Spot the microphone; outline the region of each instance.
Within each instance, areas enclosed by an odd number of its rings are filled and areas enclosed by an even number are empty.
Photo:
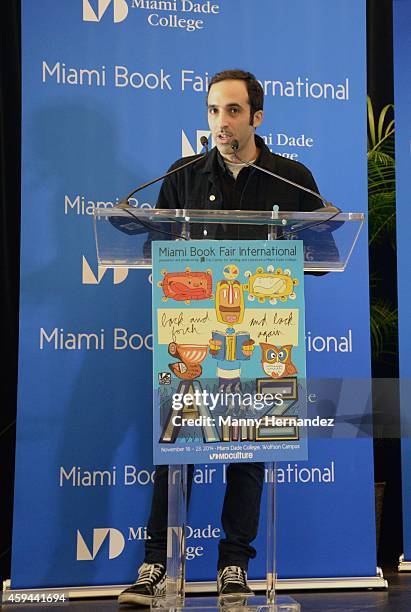
[[[199,161],[205,157],[208,153],[208,140],[204,135],[200,139],[202,146],[206,149],[206,153],[202,154],[201,156],[182,165],[166,173],[159,177],[140,185],[129,193],[125,198],[122,198],[116,206],[118,208],[127,208],[129,205],[129,199],[136,193],[148,187],[173,174],[178,172],[183,169]]]
[[[231,144],[231,145],[235,158],[242,163],[265,173],[275,178],[287,183],[316,197],[322,202],[323,206],[312,212],[324,212],[332,214],[338,214],[342,212],[339,208],[335,206],[318,193],[310,189],[291,180],[274,173],[266,169],[251,162],[246,161],[240,158],[237,153],[239,146],[238,140],[234,139]]]

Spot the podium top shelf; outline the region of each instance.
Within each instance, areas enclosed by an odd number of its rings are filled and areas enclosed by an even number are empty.
[[[279,222],[282,226],[291,221],[303,223],[308,222],[326,222],[338,224],[342,222],[363,222],[365,217],[364,213],[352,212],[343,212],[336,214],[318,211],[306,212],[233,210],[175,209],[144,209],[129,206],[125,208],[94,208],[94,218],[99,219],[115,217],[126,217],[131,219],[133,215],[139,219],[159,223],[163,222],[214,223],[229,223],[233,224],[244,223],[252,225],[265,225]]]
[[[188,240],[193,239],[226,240],[238,239],[246,241],[259,240],[288,240],[301,239],[304,244],[304,270],[315,272],[345,271],[365,219],[364,213],[322,211],[304,212],[233,210],[169,209],[153,209],[104,207],[94,209],[94,227],[98,264],[105,267],[151,268],[151,242],[157,240]]]

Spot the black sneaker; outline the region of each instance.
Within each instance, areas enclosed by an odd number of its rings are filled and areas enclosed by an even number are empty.
[[[217,584],[218,595],[221,597],[230,596],[250,596],[254,595],[253,591],[247,586],[247,574],[245,570],[238,566],[226,566],[226,567],[218,571]]]
[[[118,601],[119,604],[131,604],[145,606],[150,606],[154,599],[165,595],[166,583],[166,569],[164,565],[159,563],[153,564],[143,563],[138,570],[138,579],[129,587],[119,594]]]

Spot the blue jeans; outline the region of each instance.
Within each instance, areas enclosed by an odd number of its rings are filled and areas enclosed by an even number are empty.
[[[247,570],[249,559],[255,558],[256,552],[250,543],[255,539],[258,529],[261,497],[263,488],[265,463],[233,463],[227,467],[227,482],[221,519],[225,537],[220,540],[219,547],[218,570],[232,564]],[[145,563],[166,563],[168,476],[168,466],[156,466],[151,512],[146,530],[151,538],[145,541]],[[190,496],[194,468],[191,464],[188,468],[188,496]]]

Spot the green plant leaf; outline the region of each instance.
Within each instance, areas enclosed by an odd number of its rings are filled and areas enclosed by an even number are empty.
[[[376,129],[374,112],[371,99],[367,96],[368,138],[368,199],[369,221],[369,246],[384,241],[395,250],[396,238],[395,181],[395,147],[394,132],[395,128],[394,119],[390,116],[394,109],[392,104],[386,105],[382,110],[378,118]],[[378,274],[373,273],[370,278],[370,327],[373,358],[381,361],[384,356],[394,354],[397,349],[398,317],[398,311],[389,300],[372,296],[378,291],[378,286],[381,281]]]
[[[373,357],[380,356],[391,351],[393,345],[396,345],[397,339],[398,313],[397,309],[393,307],[388,301],[380,298],[371,301],[371,315],[370,319],[371,337],[372,353]]]
[[[367,106],[368,126],[368,130],[370,135],[369,148],[370,149],[374,147],[376,143],[375,125],[375,121],[373,108],[371,100],[369,96],[367,96]]]

